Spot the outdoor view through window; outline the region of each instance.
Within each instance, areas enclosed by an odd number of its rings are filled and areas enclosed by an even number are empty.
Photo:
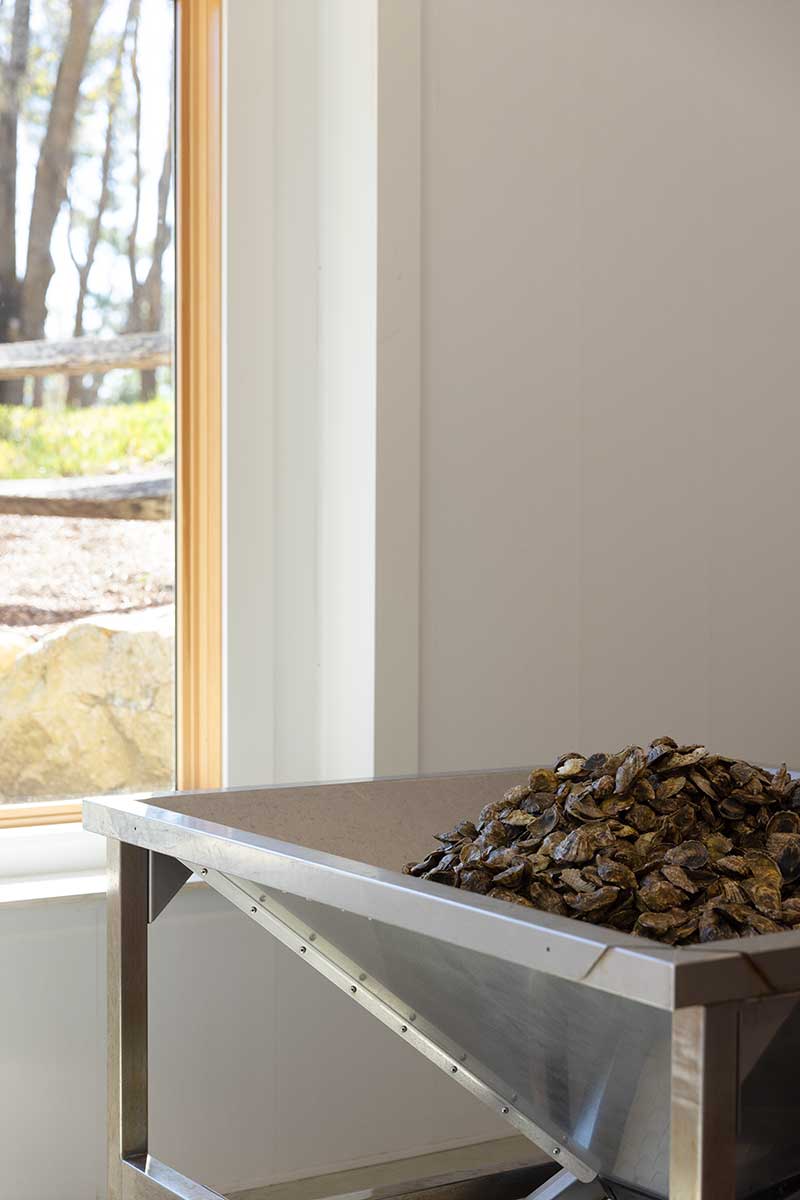
[[[0,0],[0,803],[60,800],[97,792],[167,788],[173,784],[174,548],[172,509],[174,462],[173,326],[174,322],[174,0]]]

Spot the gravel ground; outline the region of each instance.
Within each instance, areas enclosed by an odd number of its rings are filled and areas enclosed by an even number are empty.
[[[123,611],[170,603],[174,594],[174,528],[172,522],[104,520],[0,515],[0,626],[10,626],[36,634],[48,632],[46,627],[93,613]]]

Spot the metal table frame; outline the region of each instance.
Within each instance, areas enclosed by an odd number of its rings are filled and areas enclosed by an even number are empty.
[[[108,1116],[109,1200],[220,1200],[219,1195],[148,1156],[147,1069],[147,928],[195,868],[234,904],[371,1011],[454,1078],[493,1106],[565,1169],[543,1186],[541,1199],[576,1192],[585,1200],[604,1194],[592,1172],[505,1104],[502,1098],[458,1068],[422,1030],[407,1028],[387,997],[359,988],[347,968],[297,934],[259,891],[258,885],[317,900],[410,929],[421,929],[465,946],[671,1012],[672,1028],[670,1200],[733,1200],[735,1193],[734,1154],[736,1138],[737,1034],[741,1006],[754,998],[800,991],[800,932],[770,935],[717,948],[694,947],[677,950],[562,918],[451,889],[169,810],[167,797],[101,797],[84,803],[84,825],[109,839],[108,922],[109,1087]]]
[[[108,1200],[224,1200],[219,1193],[187,1177],[148,1154],[148,928],[190,874],[178,861],[113,839],[108,846]],[[515,1161],[493,1170],[454,1172],[372,1192],[370,1200],[513,1200],[548,1183],[554,1169],[546,1164]],[[336,1200],[365,1200],[363,1191],[356,1196]]]

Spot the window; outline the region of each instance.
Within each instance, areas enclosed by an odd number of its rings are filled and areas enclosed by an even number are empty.
[[[161,0],[6,0],[0,7],[0,343],[0,764],[0,826],[78,819],[80,795],[107,790],[153,790],[220,781],[220,634],[219,297],[219,5],[210,0]],[[172,502],[177,479],[178,755],[175,750],[175,531]]]

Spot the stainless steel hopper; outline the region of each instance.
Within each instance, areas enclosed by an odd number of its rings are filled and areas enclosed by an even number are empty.
[[[147,926],[194,871],[240,910],[539,1146],[561,1170],[534,1193],[539,1200],[558,1195],[718,1198],[800,1195],[800,933],[784,933],[680,950],[402,875],[401,863],[423,857],[435,832],[474,812],[525,776],[514,771],[442,777],[92,799],[84,803],[84,825],[109,839],[110,1200],[210,1200],[216,1194],[182,1177],[147,1155]]]

